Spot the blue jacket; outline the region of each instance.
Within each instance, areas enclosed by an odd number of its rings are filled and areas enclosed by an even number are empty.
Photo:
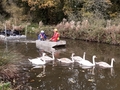
[[[38,35],[38,39],[41,40],[46,40],[46,38],[47,38],[45,33],[41,33]]]

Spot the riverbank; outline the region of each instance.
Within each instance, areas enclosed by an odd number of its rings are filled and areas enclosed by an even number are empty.
[[[93,23],[92,23],[87,20],[83,20],[82,22],[78,21],[79,22],[71,21],[69,22],[65,20],[62,21],[62,22],[58,24],[53,26],[48,26],[47,24],[47,26],[42,24],[40,25],[31,25],[28,30],[28,33],[32,33],[37,35],[42,30],[44,30],[47,35],[51,37],[53,33],[52,29],[56,28],[58,29],[60,33],[60,37],[62,38],[77,39],[87,41],[91,41],[101,43],[105,43],[109,44],[120,45],[120,25],[118,24],[111,24],[114,23],[110,20],[106,21],[98,20],[98,23],[97,21]],[[38,27],[40,28],[37,28]]]
[[[15,64],[19,62],[17,61],[20,61],[23,57],[23,55],[16,50],[19,50],[14,48],[14,44],[10,45],[8,44],[10,43],[5,43],[4,41],[2,42],[1,40],[0,44],[1,42],[0,51],[0,90],[16,90],[15,88],[19,87],[18,86],[18,82],[20,78],[22,75],[19,73],[23,70],[20,69],[20,65]]]
[[[39,23],[29,23],[31,22],[24,24],[20,24],[22,25],[20,26],[25,28],[22,28],[24,32],[23,33],[27,35],[28,34],[35,34],[36,36],[41,32],[39,31],[44,30],[48,37],[51,37],[53,33],[53,29],[56,28],[57,28],[60,33],[60,37],[63,38],[75,39],[87,41],[91,41],[101,43],[105,43],[109,44],[120,45],[120,25],[118,21],[116,20],[111,20],[97,19],[91,20],[93,19],[89,20],[85,19],[81,21],[69,21],[65,19],[62,19],[64,20],[56,25],[44,25],[41,20]],[[9,22],[9,24],[12,28],[12,22]]]

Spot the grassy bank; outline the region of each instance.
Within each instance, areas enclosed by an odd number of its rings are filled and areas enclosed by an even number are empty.
[[[51,37],[53,33],[52,29],[56,28],[58,29],[62,38],[78,39],[88,41],[93,41],[101,43],[106,43],[111,44],[120,45],[120,27],[119,20],[120,22],[119,18],[115,20],[110,20],[98,19],[100,18],[96,19],[92,18],[89,20],[85,19],[82,21],[68,21],[65,19],[64,18],[62,22],[61,22],[56,25],[44,25],[41,20],[39,23],[28,23],[28,22],[23,24],[23,23],[18,25],[22,27],[24,31],[27,29],[27,33],[35,34],[37,35],[42,30],[44,30],[47,35]],[[12,28],[12,23],[13,22],[9,21],[9,24],[6,24],[10,27],[11,26]]]
[[[64,19],[63,20],[62,22],[58,24],[53,26],[50,26],[46,25],[48,26],[41,24],[42,25],[37,24],[33,26],[34,25],[30,25],[28,28],[28,33],[33,33],[37,34],[42,30],[46,31],[45,32],[48,36],[52,36],[53,32],[51,31],[55,28],[57,28],[59,31],[62,38],[77,39],[88,41],[92,41],[102,43],[106,43],[111,44],[120,45],[120,25],[114,20],[115,21],[109,20],[105,20],[107,21],[99,19],[93,21],[83,20],[82,22],[80,21],[77,22],[73,21],[68,21]]]
[[[0,42],[1,43],[1,47],[2,47],[0,50],[0,90],[17,90],[12,88],[16,88],[18,86],[15,86],[17,82],[16,83],[17,79],[21,78],[20,77],[19,72],[20,70],[21,72],[20,67],[21,66],[15,65],[15,62],[21,60],[23,56],[22,54],[21,56],[21,54],[16,51],[18,50],[15,50],[15,48],[11,46],[8,50],[7,48],[4,49],[5,44],[2,42]]]

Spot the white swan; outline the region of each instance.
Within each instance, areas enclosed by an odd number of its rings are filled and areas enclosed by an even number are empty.
[[[45,60],[43,60],[40,58],[36,58],[32,59],[28,59],[32,64],[41,65],[46,64]]]
[[[66,58],[59,58],[61,59],[56,59],[59,61],[63,63],[73,63],[74,61],[72,57],[72,59]]]
[[[94,54],[92,58],[93,62],[92,64],[91,62],[87,60],[83,60],[79,62],[81,66],[86,66],[90,67],[91,66],[95,66],[95,58],[97,58]]]
[[[41,58],[40,56],[41,59],[46,61],[50,61],[55,59],[54,54],[54,52],[52,52],[52,57],[46,55],[46,54],[45,52],[45,56],[44,54]]]
[[[78,62],[82,60],[85,60],[85,56],[86,52],[84,52],[83,57],[83,58],[79,56],[73,56],[76,54],[74,53],[73,52],[71,58],[73,58],[75,62]]]
[[[42,58],[38,58],[30,59],[28,58],[29,61],[33,64],[38,65],[42,65],[46,64],[45,60],[40,59]],[[44,53],[43,53],[42,57],[46,54]]]
[[[105,68],[109,68],[113,67],[113,61],[115,61],[115,59],[113,57],[111,60],[111,65],[107,64],[109,63],[103,62],[96,62],[96,65],[100,65],[98,66]]]

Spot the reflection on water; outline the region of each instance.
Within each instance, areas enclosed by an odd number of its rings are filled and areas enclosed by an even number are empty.
[[[50,47],[46,48],[42,47],[39,49],[39,53],[43,54],[41,53],[46,52],[50,53],[54,52],[55,54],[63,52],[66,52],[66,48],[65,47],[61,47],[53,48]]]
[[[50,55],[51,57],[51,53],[49,53],[44,50],[45,49],[38,50],[35,45],[36,44],[27,44],[27,45],[23,43],[14,43],[8,44],[7,48],[8,52],[11,46],[18,52],[24,55],[24,58],[21,60],[19,60],[21,67],[23,70],[22,74],[27,74],[28,78],[24,78],[24,76],[20,79],[22,80],[17,83],[20,84],[23,86],[21,90],[118,90],[120,89],[119,85],[120,79],[120,64],[119,62],[120,50],[119,46],[115,46],[111,45],[94,43],[75,40],[66,40],[67,42],[67,44],[65,48],[65,51],[56,51],[55,54],[55,58],[54,63],[52,62],[48,62],[46,65],[42,66],[33,66],[28,60],[28,58],[34,58],[39,57],[42,52],[46,52],[49,57]],[[94,55],[96,55],[97,56],[96,61],[104,61],[109,63],[111,62],[111,58],[115,58],[116,61],[113,68],[103,69],[104,68],[95,67],[80,67],[78,63],[68,64],[70,65],[65,65],[61,63],[60,63],[55,59],[65,57],[70,58],[71,54],[73,52],[77,55],[81,56],[82,57],[83,56],[83,52],[86,52],[86,59],[92,61],[91,57]],[[3,48],[1,45],[0,48]]]

